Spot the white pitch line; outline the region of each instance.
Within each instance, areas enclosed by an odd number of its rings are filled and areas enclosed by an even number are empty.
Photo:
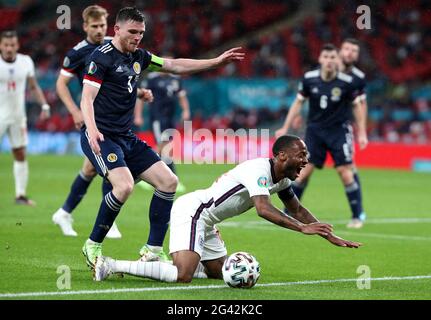
[[[91,290],[70,291],[38,292],[10,293],[4,293],[0,294],[0,298],[15,298],[26,297],[49,296],[79,295],[94,294],[128,293],[138,292],[159,291],[193,290],[218,289],[229,288],[225,285],[208,285],[206,286],[183,286],[163,287],[141,288],[123,288],[117,289]],[[353,278],[351,279],[338,279],[316,280],[301,281],[257,284],[256,287],[292,286],[299,285],[309,285],[330,283],[351,282],[357,282],[359,278]],[[361,278],[360,281],[392,281],[415,280],[431,279],[431,275],[420,275],[415,276],[368,278]]]

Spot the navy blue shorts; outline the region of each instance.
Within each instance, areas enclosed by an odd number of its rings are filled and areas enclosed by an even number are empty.
[[[165,117],[163,118],[152,119],[151,123],[152,125],[152,130],[157,144],[160,144],[162,141],[162,132],[168,129],[174,129],[175,127],[173,119],[168,117]]]
[[[310,125],[307,128],[305,136],[305,140],[310,156],[309,162],[318,168],[322,168],[325,162],[327,153],[328,151],[330,153],[335,163],[335,167],[343,165],[352,164],[353,160],[353,130],[352,125],[347,123],[327,128],[323,128]]]
[[[128,167],[135,179],[155,163],[161,160],[157,153],[153,151],[151,147],[144,142],[137,138],[135,134],[130,131],[129,133],[114,136],[112,135],[104,134],[104,141],[99,141],[99,145],[101,149],[101,156],[96,156],[91,149],[88,139],[86,129],[81,129],[81,146],[84,153],[88,158],[96,169],[99,175],[105,178],[107,171],[119,167]]]

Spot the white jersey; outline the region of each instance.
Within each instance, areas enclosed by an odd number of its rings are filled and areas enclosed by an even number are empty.
[[[213,225],[226,219],[243,213],[255,205],[250,197],[260,195],[265,195],[269,196],[274,193],[278,192],[287,188],[291,185],[291,181],[287,177],[274,184],[275,176],[272,159],[268,158],[258,158],[243,162],[217,179],[208,189],[198,190],[192,193],[194,197],[198,198],[202,203],[198,210],[201,216],[208,225]]]
[[[0,55],[0,122],[5,123],[5,122],[12,123],[17,121],[21,121],[26,118],[25,105],[25,93],[27,78],[35,76],[34,64],[30,56],[21,54],[17,54],[15,61],[11,63],[6,62]]]

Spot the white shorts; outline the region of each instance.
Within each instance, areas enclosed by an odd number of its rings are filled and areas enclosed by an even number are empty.
[[[12,149],[14,149],[27,146],[28,141],[27,130],[27,122],[26,117],[22,119],[14,122],[0,122],[0,143],[5,133],[9,134],[8,135],[9,141]]]
[[[190,193],[178,198],[174,203],[171,211],[170,230],[170,240],[169,249],[170,253],[185,250],[193,251],[199,254],[202,261],[214,260],[223,257],[227,255],[227,251],[224,243],[220,236],[218,229],[214,226],[207,225],[202,219],[201,214],[205,207],[205,204],[195,197],[194,193]]]

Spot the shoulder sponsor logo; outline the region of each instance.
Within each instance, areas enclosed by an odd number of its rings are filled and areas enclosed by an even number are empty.
[[[94,75],[92,74],[96,73],[97,70],[97,66],[95,62],[91,61],[89,66],[88,73],[90,75]]]
[[[141,70],[141,67],[139,62],[135,62],[133,65],[133,69],[136,74],[140,74]]]
[[[259,177],[257,181],[258,186],[263,187],[268,187],[268,178],[264,176],[260,177]]]
[[[116,154],[115,153],[111,153],[107,156],[107,160],[112,163],[117,161],[118,158]]]
[[[65,57],[63,61],[63,66],[66,68],[70,66],[70,59],[67,57]]]

